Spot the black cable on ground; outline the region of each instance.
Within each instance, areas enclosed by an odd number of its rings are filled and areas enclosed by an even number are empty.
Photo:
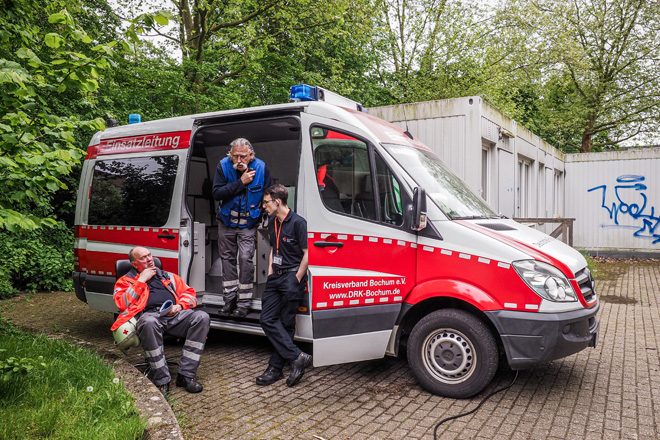
[[[510,388],[515,382],[518,376],[518,370],[516,370],[515,375],[513,379],[510,384],[506,386],[496,390],[492,392],[483,398],[479,404],[471,411],[460,414],[446,418],[437,423],[434,430],[434,440],[437,440],[437,432],[439,427],[444,423],[448,421],[469,415],[477,411],[487,400],[493,396],[498,393],[506,390]]]

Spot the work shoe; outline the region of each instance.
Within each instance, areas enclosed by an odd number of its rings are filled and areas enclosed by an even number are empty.
[[[246,317],[248,313],[248,309],[244,307],[238,307],[237,309],[233,311],[232,316],[233,317],[241,318],[245,318]]]
[[[160,385],[156,385],[159,390],[164,397],[167,398],[169,390],[169,383],[167,383]]]
[[[289,376],[286,381],[287,386],[291,387],[295,385],[299,382],[303,375],[305,370],[312,362],[312,356],[303,352],[291,363],[291,371]]]
[[[265,372],[261,375],[256,378],[256,384],[260,386],[265,386],[270,385],[284,378],[282,370],[269,365]]]
[[[176,385],[178,387],[184,387],[187,392],[192,393],[197,393],[201,392],[203,388],[202,384],[198,382],[193,378],[190,378],[177,374]]]
[[[231,302],[227,302],[222,308],[219,313],[220,315],[225,316],[230,316],[234,310],[236,305]]]

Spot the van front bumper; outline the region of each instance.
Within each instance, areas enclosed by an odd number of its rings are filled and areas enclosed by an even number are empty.
[[[596,347],[599,324],[596,315],[599,308],[599,304],[592,308],[558,313],[537,313],[503,310],[485,312],[499,332],[506,354],[509,365],[513,369],[523,369],[542,363],[565,357],[578,352],[588,347]]]

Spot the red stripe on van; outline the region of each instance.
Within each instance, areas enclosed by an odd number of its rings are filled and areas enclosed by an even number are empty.
[[[96,155],[105,155],[123,153],[131,153],[149,151],[169,150],[178,149],[188,149],[190,143],[191,131],[179,131],[177,132],[169,132],[139,135],[135,136],[116,138],[102,139],[97,148]]]
[[[542,299],[528,287],[512,267],[510,263],[464,252],[420,244],[418,258],[418,274],[417,285],[405,300],[406,303],[415,304],[433,297],[453,297],[471,304],[481,310],[496,310],[505,309],[531,311],[538,311]]]
[[[115,262],[118,260],[123,260],[127,259],[127,255],[122,253],[102,252],[94,252],[86,251],[86,257],[88,264],[80,270],[90,275],[111,276],[115,277]],[[178,260],[175,258],[167,258],[159,257],[163,265],[163,269],[169,272],[178,273]]]
[[[372,271],[387,274],[380,276],[355,274],[356,276],[317,275],[312,276],[312,310],[320,310],[358,307],[373,305],[402,303],[415,304],[433,297],[453,297],[469,303],[482,310],[492,310],[507,309],[537,312],[542,300],[521,279],[509,263],[467,253],[392,239],[348,234],[340,238],[335,234],[313,232],[308,234],[309,262],[314,266],[349,268],[361,271]],[[313,245],[319,240],[340,241],[345,245],[341,248],[320,248]],[[332,253],[334,257],[328,258],[324,253]],[[406,278],[404,274],[417,274]]]
[[[85,238],[89,241],[104,242],[114,244],[120,244],[137,246],[137,245],[149,248],[157,248],[169,250],[178,250],[179,246],[179,229],[156,228],[150,227],[98,226],[81,225],[76,227],[76,237]]]
[[[178,273],[178,258],[163,258],[158,255],[158,250],[178,251],[179,245],[179,229],[140,227],[106,226],[100,226],[78,225],[75,230],[76,243],[74,251],[74,259],[75,270],[94,275],[114,276],[114,269],[115,261],[127,258],[128,248],[135,246],[144,246],[149,248],[153,254],[161,258],[165,270]],[[110,245],[123,245],[127,246],[125,254],[109,251],[103,251],[104,247],[110,247]],[[93,245],[94,251],[89,250],[89,245]]]
[[[539,261],[541,261],[552,265],[559,269],[568,279],[572,279],[575,276],[569,267],[561,261],[542,251],[527,244],[493,230],[475,224],[468,221],[456,220],[455,222],[509,245],[520,251],[529,255]]]

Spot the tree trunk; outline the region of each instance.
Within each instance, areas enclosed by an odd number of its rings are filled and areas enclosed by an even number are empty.
[[[580,148],[580,152],[587,153],[591,151],[592,147],[592,140],[594,132],[594,128],[596,116],[590,114],[587,120],[586,125],[583,130],[581,144]]]

